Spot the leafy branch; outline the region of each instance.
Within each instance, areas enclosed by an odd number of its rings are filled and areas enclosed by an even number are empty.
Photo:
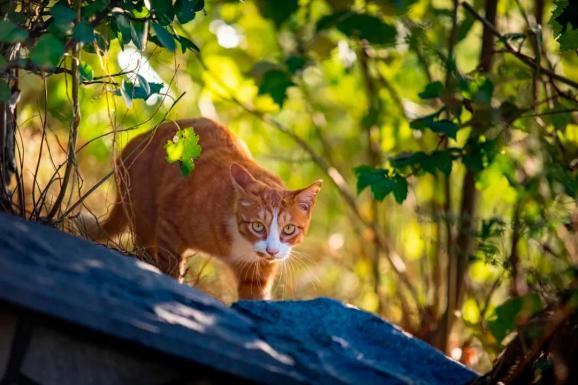
[[[491,24],[488,20],[477,13],[473,7],[468,2],[462,2],[461,5],[474,17],[479,21],[496,37],[502,42],[507,52],[518,58],[522,62],[533,69],[547,75],[552,79],[554,79],[572,87],[578,90],[578,82],[574,81],[555,72],[547,68],[543,67],[533,58],[524,54],[518,50],[514,49],[509,42],[507,37],[499,32],[494,25]]]

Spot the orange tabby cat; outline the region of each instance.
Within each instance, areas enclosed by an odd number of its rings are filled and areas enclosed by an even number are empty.
[[[133,231],[137,245],[144,248],[163,272],[178,278],[184,252],[188,249],[198,250],[219,258],[232,268],[238,280],[238,296],[245,299],[269,299],[279,262],[289,257],[292,247],[302,241],[310,222],[311,211],[322,183],[318,180],[308,187],[298,190],[287,190],[278,177],[266,171],[253,161],[249,153],[228,129],[208,119],[201,118],[164,123],[156,131],[143,134],[130,141],[117,161],[117,200],[108,218],[101,224],[84,225],[87,235],[96,240],[105,240],[121,232],[129,225]],[[183,177],[177,165],[167,163],[163,145],[174,136],[177,130],[191,126],[198,135],[202,151],[200,158],[195,163],[195,169],[189,176]]]

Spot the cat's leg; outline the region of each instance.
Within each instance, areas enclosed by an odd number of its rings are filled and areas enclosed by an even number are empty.
[[[186,249],[186,247],[183,241],[180,237],[177,230],[173,228],[172,224],[161,219],[158,223],[156,230],[156,262],[155,264],[162,272],[180,280],[183,263],[183,254]]]
[[[271,299],[271,291],[278,268],[277,262],[259,261],[249,262],[241,261],[231,264],[238,281],[238,295],[239,299],[251,299],[266,300]]]

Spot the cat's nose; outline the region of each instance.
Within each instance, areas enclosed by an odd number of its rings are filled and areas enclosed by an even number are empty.
[[[274,248],[267,247],[266,250],[266,251],[269,255],[273,257],[279,253],[279,250]]]

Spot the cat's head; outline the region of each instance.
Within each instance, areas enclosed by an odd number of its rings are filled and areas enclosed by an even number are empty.
[[[308,187],[297,190],[288,190],[280,188],[273,188],[258,180],[239,164],[233,163],[230,170],[232,181],[237,192],[236,211],[236,217],[239,234],[253,245],[257,257],[273,260],[283,260],[289,256],[293,246],[301,242],[308,228],[310,222],[312,209],[322,184],[321,180],[316,181]]]

